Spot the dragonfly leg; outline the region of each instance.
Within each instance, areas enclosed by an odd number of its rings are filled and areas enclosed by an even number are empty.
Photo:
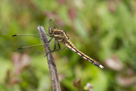
[[[54,52],[56,49],[56,42],[55,40],[54,49],[50,52]]]
[[[46,33],[47,36],[52,37],[54,36],[47,34]]]
[[[50,53],[53,51],[48,51],[50,52],[46,53],[46,56]],[[44,57],[45,57],[45,56],[44,55]]]
[[[53,37],[48,41],[49,44],[50,42],[53,38]]]
[[[61,48],[59,43],[57,43],[59,48],[59,49],[56,50],[56,42],[54,45],[54,50],[52,50],[52,51],[47,53],[46,56],[50,53],[56,51],[60,50]]]
[[[55,40],[54,49],[53,50],[47,53],[46,52],[46,56],[50,53],[55,51],[56,49],[56,42]],[[50,42],[50,41],[52,38],[48,41]]]
[[[59,48],[60,49],[54,50],[57,51],[61,49],[61,48],[59,43],[57,43]]]

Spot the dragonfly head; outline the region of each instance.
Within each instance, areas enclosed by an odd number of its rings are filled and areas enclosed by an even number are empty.
[[[52,32],[56,30],[53,30],[57,28],[53,27],[49,27],[48,29],[48,33],[50,34],[54,33]]]

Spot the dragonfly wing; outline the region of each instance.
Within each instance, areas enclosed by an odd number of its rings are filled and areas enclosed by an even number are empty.
[[[57,29],[61,29],[62,31],[62,27],[61,27],[56,23],[54,21],[53,22],[51,18],[49,21],[49,27],[55,27]]]

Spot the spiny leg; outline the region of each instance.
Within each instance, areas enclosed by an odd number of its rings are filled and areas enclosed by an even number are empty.
[[[56,42],[55,40],[54,48],[55,49],[50,52],[54,52],[56,49]]]
[[[53,37],[48,41],[49,44],[50,42],[53,38]]]
[[[56,49],[56,42],[55,40],[54,49],[46,54],[46,56],[50,53],[55,51]],[[52,37],[49,41],[49,43],[51,39],[52,41]]]
[[[48,41],[49,44],[50,42],[53,38],[53,37]],[[50,53],[52,52],[53,51],[46,53],[46,56]]]
[[[54,49],[54,50],[50,52],[52,52],[57,51],[61,49],[60,44],[59,43],[55,43],[57,42],[55,40]],[[58,45],[59,49],[56,50],[56,44],[59,44]]]
[[[59,48],[60,49],[54,50],[57,51],[61,49],[61,48],[59,43],[57,43]]]

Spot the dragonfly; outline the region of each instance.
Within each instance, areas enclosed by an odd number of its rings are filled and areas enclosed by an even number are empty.
[[[50,42],[53,38],[55,38],[55,42],[54,49],[53,51],[57,50],[55,49],[57,44],[59,47],[60,50],[60,44],[58,43],[63,43],[66,47],[74,52],[86,60],[90,62],[96,66],[100,68],[104,68],[101,64],[93,59],[82,52],[75,47],[73,43],[69,40],[69,37],[65,31],[66,30],[64,30],[58,25],[54,22],[52,20],[51,18],[49,22],[50,23],[50,27],[48,29],[48,34],[50,35],[47,35],[51,37],[52,38],[48,41]]]
[[[84,59],[90,62],[96,66],[102,69],[105,67],[101,65],[101,64],[90,57],[88,56],[84,53],[77,49],[73,43],[69,40],[69,36],[68,35],[65,31],[66,30],[64,30],[58,25],[53,21],[52,20],[51,18],[49,21],[49,23],[48,34],[46,34],[50,37],[51,37],[48,42],[49,44],[54,38],[54,46],[53,50],[50,51],[52,52],[57,51],[61,49],[60,43],[61,44],[62,44],[66,46],[66,47],[74,52],[80,56]],[[18,50],[31,47],[43,46],[43,44],[38,45],[28,46],[27,46],[20,48],[16,49]],[[11,36],[11,37],[20,36],[24,36],[23,34],[17,34],[19,35],[16,34]],[[26,36],[28,35],[25,35],[25,37]]]

